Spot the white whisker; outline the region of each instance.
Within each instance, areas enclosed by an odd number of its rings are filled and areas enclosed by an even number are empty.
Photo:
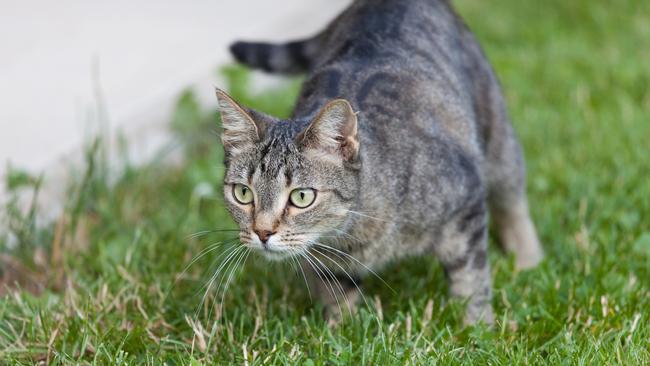
[[[232,232],[241,231],[238,229],[217,229],[213,230],[204,230],[196,232],[187,236],[187,239],[194,239],[198,237],[213,233],[224,232]]]
[[[342,309],[335,290],[334,289],[329,280],[326,279],[324,273],[321,276],[321,272],[317,265],[309,258],[310,252],[303,252],[299,254],[307,261],[309,265],[313,268],[317,275],[328,290],[336,302],[340,312],[342,313]]]
[[[208,283],[201,301],[197,306],[197,310],[195,316],[198,315],[198,312],[203,305],[214,282],[226,264],[230,265],[231,259],[237,255],[243,250],[243,246],[238,246],[231,249],[229,253],[224,260],[211,277],[210,281]]]
[[[244,265],[250,253],[250,251],[247,247],[238,258],[235,263],[226,282],[225,282],[220,303],[223,306],[225,300],[225,296],[228,289],[233,279],[235,274],[239,267]]]
[[[189,269],[190,267],[203,257],[223,244],[228,244],[236,240],[236,238],[234,238],[223,242],[219,242],[213,243],[209,245],[198,253],[183,270],[178,276],[177,274],[177,280],[181,278]]]
[[[296,258],[295,254],[300,254],[297,252],[299,251],[294,249],[293,251],[294,255],[292,255],[291,259],[295,262],[300,270],[301,273],[308,291],[309,297],[311,302],[312,301],[313,303],[313,299],[311,293],[310,287],[305,273],[303,269],[299,259]]]
[[[322,255],[333,263],[340,268],[340,269],[350,280],[358,291],[367,307],[370,308],[370,306],[363,292],[351,275],[336,261],[331,258],[325,253],[319,251],[318,248],[314,248],[318,253]],[[336,254],[338,258],[342,258],[335,253],[332,254]]]
[[[363,263],[348,253],[345,252],[330,246],[320,243],[321,242],[312,241],[314,245],[320,246],[320,247],[334,251],[351,259],[363,267],[372,274],[376,277],[384,284],[395,293],[397,292],[380,276],[373,270]]]
[[[347,210],[345,211],[351,214],[366,218],[374,219],[374,220],[386,222],[391,222],[392,220],[381,218],[369,215],[368,214],[357,211],[349,210]]]
[[[312,258],[313,258],[323,267],[321,267],[325,272],[331,280],[335,284],[341,295],[347,304],[349,303],[349,298],[348,298],[345,290],[342,286],[340,282],[333,272],[332,272],[330,268],[325,265],[317,256],[312,254]],[[348,310],[351,315],[351,310],[349,305]]]

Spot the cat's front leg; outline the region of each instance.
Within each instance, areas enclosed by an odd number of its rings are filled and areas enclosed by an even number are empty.
[[[323,315],[329,324],[337,324],[346,316],[354,314],[358,303],[361,297],[361,280],[356,276],[348,274],[342,274],[331,270],[328,272],[321,268],[317,271],[312,271],[311,275],[312,293],[323,306]]]
[[[464,320],[464,325],[473,325],[480,321],[492,325],[494,318],[491,302],[491,275],[487,258],[487,217],[484,202],[477,202],[456,220],[451,222],[444,231],[443,240],[436,245],[435,251],[445,270],[449,283],[451,295],[467,302]]]
[[[452,263],[443,263],[448,274],[451,295],[467,301],[466,310],[464,320],[464,325],[473,325],[480,321],[490,324],[494,322],[494,317],[491,302],[491,286],[489,266],[484,251],[482,252],[476,252],[468,257],[462,264]]]

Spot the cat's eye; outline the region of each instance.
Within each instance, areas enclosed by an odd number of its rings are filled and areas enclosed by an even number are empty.
[[[290,194],[290,200],[291,204],[299,208],[306,208],[310,206],[315,200],[316,196],[316,191],[312,189],[308,188],[300,188],[298,189],[294,189]]]
[[[235,184],[233,187],[233,196],[237,202],[244,205],[249,204],[253,202],[253,194],[250,188],[243,184]]]

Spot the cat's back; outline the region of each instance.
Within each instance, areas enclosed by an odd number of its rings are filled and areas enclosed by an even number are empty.
[[[322,50],[306,80],[295,111],[296,116],[312,114],[326,99],[347,98],[360,113],[360,130],[368,139],[381,142],[387,148],[394,146],[399,149],[408,143],[408,136],[447,135],[472,152],[478,154],[479,144],[473,109],[472,75],[467,75],[468,63],[482,63],[473,54],[476,46],[473,38],[467,39],[467,30],[445,0],[358,0],[328,27]]]

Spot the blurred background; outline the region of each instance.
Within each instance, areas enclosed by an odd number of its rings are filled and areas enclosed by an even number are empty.
[[[216,71],[217,66],[230,62],[228,43],[241,38],[275,40],[279,41],[312,34],[320,29],[348,4],[350,0],[291,0],[269,1],[261,0],[231,1],[199,0],[188,2],[171,0],[101,1],[67,0],[53,3],[40,1],[1,0],[0,21],[0,176],[4,177],[10,165],[35,175],[48,174],[46,193],[60,197],[60,191],[50,185],[51,181],[60,182],[66,175],[65,163],[77,164],[85,141],[100,132],[115,138],[118,134],[130,141],[130,158],[140,161],[146,160],[169,139],[167,125],[180,91],[189,87],[196,89],[198,98],[207,106],[215,106],[212,86],[223,84]],[[5,184],[0,189],[0,203],[6,197]]]

